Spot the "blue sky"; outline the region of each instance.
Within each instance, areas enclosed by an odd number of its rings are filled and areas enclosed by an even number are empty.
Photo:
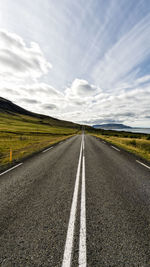
[[[18,104],[31,110],[64,119],[83,123],[94,124],[113,122],[123,123],[133,126],[137,126],[150,127],[150,0],[144,0],[54,0],[37,0],[33,1],[27,0],[6,0],[0,2],[0,23],[1,27],[0,32],[0,86],[1,96],[8,98]]]

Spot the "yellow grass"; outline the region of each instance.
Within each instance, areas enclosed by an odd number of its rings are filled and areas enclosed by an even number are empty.
[[[94,136],[98,137],[111,143],[117,146],[135,154],[149,161],[150,161],[150,140],[146,140],[144,137],[139,139],[140,138],[134,138],[136,139],[130,138],[119,137],[113,136],[107,136],[98,134],[94,134]]]
[[[11,150],[12,152],[12,161],[14,162],[22,159],[29,155],[30,155],[43,149],[59,142],[68,138],[72,136],[73,135],[61,136],[20,136],[16,135],[12,137],[4,136],[0,136],[0,166],[10,165],[11,164],[10,155]]]

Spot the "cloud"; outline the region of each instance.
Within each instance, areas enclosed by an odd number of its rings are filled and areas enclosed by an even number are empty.
[[[3,29],[0,29],[0,87],[1,94],[2,96],[11,100],[18,104],[21,104],[25,108],[35,111],[35,104],[37,109],[37,104],[39,104],[38,109],[41,113],[45,108],[45,111],[55,109],[57,105],[51,104],[42,108],[42,104],[62,97],[62,93],[49,84],[39,81],[39,77],[41,79],[48,73],[52,66],[46,59],[40,47],[37,43],[33,42],[27,45],[21,36]]]
[[[104,56],[96,65],[93,71],[93,77],[96,83],[100,84],[101,87],[112,90],[116,85],[121,83],[121,82],[134,80],[137,75],[140,71],[140,65],[150,54],[150,49],[149,51],[150,43],[150,39],[147,38],[150,34],[150,16],[149,14],[141,20],[128,32],[121,38],[106,52]]]
[[[70,88],[67,88],[65,92],[65,93],[68,98],[73,100],[73,102],[80,103],[85,98],[90,98],[96,95],[98,91],[98,88],[95,86],[88,83],[88,81],[80,79],[75,79],[72,83]]]
[[[69,102],[68,106],[72,104],[74,108],[71,108],[72,112],[69,111],[69,109],[62,110],[62,115],[65,120],[70,118],[77,122],[82,123],[90,124],[90,125],[94,124],[105,123],[122,123],[133,126],[145,126],[149,127],[149,115],[150,111],[149,107],[150,99],[150,82],[143,85],[143,81],[147,80],[149,79],[143,76],[133,84],[126,84],[126,87],[118,88],[117,94],[115,91],[110,93],[103,91],[98,88],[96,90],[97,94],[85,99],[86,101],[82,102],[83,97],[69,98],[66,93],[66,98]],[[76,100],[79,99],[79,102]],[[71,91],[72,85],[70,89]]]
[[[32,85],[24,84],[10,84],[6,87],[7,86],[3,87],[3,84],[0,84],[0,94],[5,98],[7,98],[13,101],[17,101],[18,103],[22,100],[24,104],[26,103],[29,104],[29,103],[33,104],[37,102],[38,103],[47,103],[47,101],[54,101],[59,102],[63,100],[64,98],[63,94],[62,93],[51,86],[45,83],[42,83],[38,82],[40,83],[30,84]],[[32,111],[34,111],[34,107],[35,106],[30,107],[33,109]],[[30,100],[33,99],[33,101]],[[30,108],[29,105],[28,108]],[[24,106],[25,109],[25,105]]]
[[[20,92],[17,90],[10,88],[5,88],[3,87],[2,89],[5,93],[7,98],[7,95],[11,95],[9,96],[14,95],[20,95]]]
[[[35,80],[43,75],[48,73],[48,72],[52,66],[45,58],[42,52],[40,47],[37,43],[33,42],[31,42],[29,48],[26,44],[23,39],[19,36],[13,33],[11,33],[5,30],[1,29],[0,32],[0,40],[1,38],[0,47],[0,77],[1,79],[9,82],[12,78],[14,81],[19,79],[20,80],[31,79]]]
[[[55,98],[62,97],[63,94],[59,91],[57,90],[53,87],[48,84],[44,83],[39,83],[41,82],[30,85],[20,87],[23,88],[21,89],[28,92],[28,94],[34,94],[37,98],[37,95],[39,95],[43,97],[44,97],[44,95],[47,97]]]
[[[58,107],[54,104],[43,104],[42,107],[43,108],[47,110],[53,110],[57,108]]]
[[[20,101],[23,102],[30,104],[39,104],[40,102],[34,99],[25,98],[21,98]]]
[[[150,83],[143,84],[142,82],[149,79],[143,76],[138,80],[131,84],[129,84],[119,90],[118,87],[118,93],[114,92],[108,93],[90,84],[86,81],[77,79],[72,82],[71,86],[62,93],[57,90],[53,87],[45,83],[38,83],[31,86],[24,86],[16,88],[20,94],[18,96],[17,104],[21,104],[24,108],[28,108],[30,110],[56,117],[60,119],[71,120],[76,122],[88,124],[117,123],[123,123],[129,125],[133,125],[137,126],[139,124],[144,126],[149,121],[150,107],[149,109],[150,97]],[[9,92],[13,98],[11,91],[8,87]],[[2,97],[6,97],[3,93]],[[85,94],[88,90],[88,95]]]
[[[71,89],[71,90],[75,95],[80,96],[86,97],[95,95],[97,91],[97,88],[94,86],[89,84],[86,80],[76,79],[75,79],[72,84]]]

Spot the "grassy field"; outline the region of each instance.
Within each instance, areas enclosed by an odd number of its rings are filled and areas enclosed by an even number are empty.
[[[45,121],[41,121],[40,119],[24,115],[15,115],[4,113],[0,113],[0,170],[1,170],[9,166],[13,163],[18,161],[26,157],[47,147],[65,139],[81,131],[76,128],[58,127],[50,124]],[[12,162],[10,160],[10,149],[12,152]]]
[[[117,146],[135,154],[147,160],[148,161],[150,161],[150,135],[143,134],[137,133],[122,132],[112,131],[106,131],[106,133],[103,129],[102,131],[97,131],[92,134],[93,135],[111,143]]]

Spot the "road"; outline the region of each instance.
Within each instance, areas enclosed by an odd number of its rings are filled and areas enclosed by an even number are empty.
[[[99,140],[92,136],[86,135],[77,135],[45,151],[40,153],[5,173],[1,173],[0,178],[0,266],[5,267],[36,266],[59,266],[63,267],[76,266],[104,267],[111,266],[118,267],[122,266],[137,267],[141,267],[150,266],[150,170],[148,165],[142,165],[143,161],[137,161],[136,157]]]

